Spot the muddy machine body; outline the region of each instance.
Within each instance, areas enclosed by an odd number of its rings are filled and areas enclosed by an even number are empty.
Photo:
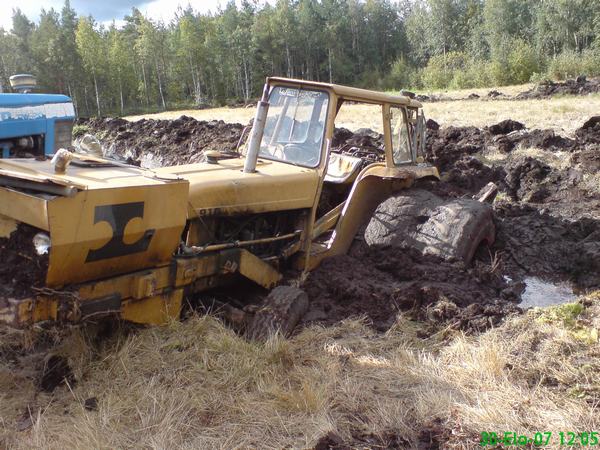
[[[0,298],[0,321],[18,328],[42,321],[73,322],[110,314],[138,323],[159,324],[179,316],[183,298],[244,277],[268,289],[280,283],[283,268],[292,267],[306,271],[316,267],[323,259],[347,251],[359,227],[369,219],[378,204],[397,191],[411,186],[422,177],[438,178],[437,169],[421,162],[424,139],[424,122],[420,103],[410,98],[330,84],[280,78],[268,78],[246,151],[233,158],[213,154],[203,163],[148,170],[86,155],[71,155],[71,163],[63,173],[50,158],[13,158],[0,160],[0,240],[6,243],[24,230],[45,243],[47,253],[34,262],[44,269],[43,281],[26,295]],[[365,159],[332,148],[335,118],[343,102],[356,101],[378,105],[386,145],[377,158]],[[337,204],[323,207],[325,193],[336,192]]]

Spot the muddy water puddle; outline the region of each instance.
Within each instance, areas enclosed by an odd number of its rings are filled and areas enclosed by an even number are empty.
[[[542,307],[571,302],[578,298],[573,288],[569,283],[563,282],[550,282],[537,277],[524,277],[525,289],[522,295],[522,302],[518,305],[524,308],[533,307]]]

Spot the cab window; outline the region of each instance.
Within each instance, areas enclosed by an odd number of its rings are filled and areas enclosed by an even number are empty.
[[[269,98],[269,108],[259,153],[261,157],[283,161],[307,167],[315,167],[319,165],[326,121],[329,96],[326,92],[315,90],[293,88],[278,86],[272,89]]]
[[[390,110],[391,127],[392,135],[392,149],[394,164],[399,165],[397,164],[411,163],[413,159],[412,157],[411,144],[411,131],[407,115],[406,109],[399,107],[391,107]]]

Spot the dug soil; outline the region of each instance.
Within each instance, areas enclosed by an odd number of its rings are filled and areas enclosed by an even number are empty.
[[[130,122],[119,118],[97,119],[83,119],[78,123],[84,126],[102,142],[105,156],[120,159],[138,165],[150,168],[173,165],[189,164],[201,161],[205,150],[215,150],[224,152],[235,151],[244,127],[239,124],[227,124],[222,121],[198,121],[185,115],[175,120],[148,120],[144,119],[134,122]]]
[[[40,231],[21,223],[7,238],[0,238],[0,308],[11,298],[19,299],[29,297],[35,293],[35,288],[44,287],[48,263],[48,255],[38,255],[34,247],[33,238]]]
[[[425,158],[443,173],[442,182],[426,182],[419,185],[446,199],[472,197],[489,182],[497,183],[500,191],[499,199],[494,203],[496,242],[489,248],[481,248],[471,269],[460,264],[424,256],[409,249],[399,253],[397,249],[369,247],[361,241],[355,244],[349,254],[326,261],[308,277],[305,287],[311,298],[311,311],[305,319],[331,323],[350,314],[367,316],[376,328],[384,330],[392,324],[398,311],[407,311],[419,320],[448,325],[466,330],[481,330],[498,323],[506,315],[517,311],[526,276],[538,276],[551,280],[567,280],[581,290],[600,288],[600,195],[597,182],[590,182],[600,169],[600,117],[593,117],[582,125],[573,138],[556,135],[552,130],[526,130],[523,124],[510,120],[482,129],[474,127],[442,127],[429,120]],[[568,163],[558,168],[520,150],[532,148],[565,158]],[[379,146],[381,137],[361,131],[360,145]],[[357,136],[340,129],[333,140],[340,145],[357,140]],[[489,154],[500,155],[495,163],[484,162]]]
[[[366,316],[377,330],[390,328],[400,310],[418,319],[468,330],[481,330],[498,323],[507,314],[517,312],[525,276],[540,276],[554,280],[567,280],[582,290],[600,287],[600,195],[594,178],[600,168],[600,117],[593,117],[581,126],[573,137],[559,136],[551,130],[526,130],[523,124],[510,120],[485,128],[467,127],[442,127],[430,120],[427,125],[426,160],[437,167],[443,175],[441,182],[423,182],[419,186],[447,199],[473,196],[490,181],[498,184],[500,194],[494,205],[497,238],[492,247],[479,249],[472,267],[466,268],[460,263],[422,255],[418,252],[366,245],[360,234],[349,254],[326,261],[308,277],[304,286],[311,300],[311,307],[303,322],[330,324],[350,316]],[[201,160],[203,152],[208,149],[229,152],[235,150],[244,126],[219,121],[199,122],[187,116],[173,121],[145,120],[130,122],[120,119],[91,120],[86,122],[89,131],[101,137],[107,153],[140,164],[184,164]],[[351,131],[339,128],[334,135],[333,148],[347,144],[382,148],[382,136],[369,130]],[[567,159],[564,165],[551,164],[537,156],[539,152]],[[579,81],[579,89],[597,81]],[[530,154],[521,150],[530,148],[538,150]]]
[[[559,95],[585,95],[600,92],[600,78],[594,78],[589,80],[584,76],[580,76],[575,79],[570,79],[563,82],[555,82],[548,80],[537,84],[533,89],[519,93],[515,98],[518,99],[530,99],[547,98]]]

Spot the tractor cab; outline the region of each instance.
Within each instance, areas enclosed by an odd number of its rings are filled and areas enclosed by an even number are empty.
[[[311,218],[304,243],[304,255],[299,258],[301,268],[315,267],[323,258],[346,252],[359,227],[368,219],[377,205],[395,192],[412,186],[415,180],[422,178],[439,178],[438,169],[424,162],[425,122],[421,103],[408,96],[395,96],[373,91],[326,83],[272,77],[267,79],[261,100],[258,105],[245,157],[244,170],[248,175],[261,172],[261,162],[284,163],[313,171],[319,178],[319,183],[314,186],[314,201],[310,214]],[[343,104],[367,104],[369,113],[364,118],[366,123],[378,122],[377,143],[344,142],[337,138],[339,127],[336,122]]]
[[[331,84],[279,78],[269,78],[255,120],[256,125],[253,129],[258,145],[258,158],[279,161],[310,168],[326,167],[325,181],[333,183],[348,183],[353,181],[360,170],[370,163],[384,163],[387,168],[422,164],[425,135],[425,123],[421,104],[407,96],[393,96],[366,90]],[[365,103],[379,108],[380,128],[384,137],[382,146],[378,148],[372,146],[344,145],[333,146],[336,124],[335,120],[343,103]],[[253,152],[249,152],[249,159],[253,158]]]

